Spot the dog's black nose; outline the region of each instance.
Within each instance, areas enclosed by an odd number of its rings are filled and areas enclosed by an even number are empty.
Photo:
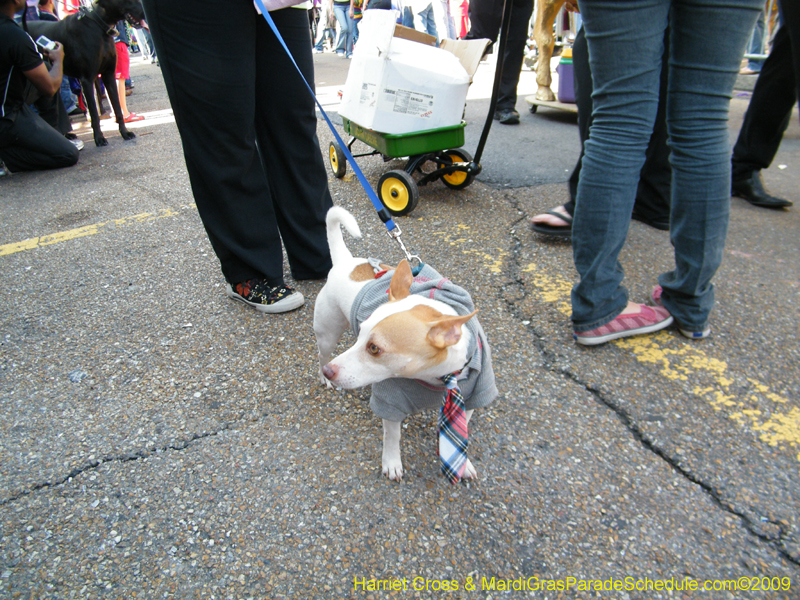
[[[331,380],[335,379],[338,373],[338,367],[329,363],[322,367],[323,374],[327,379]]]

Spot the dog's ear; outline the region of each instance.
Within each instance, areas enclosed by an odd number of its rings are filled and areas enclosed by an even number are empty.
[[[469,315],[457,316],[447,316],[430,323],[430,329],[427,335],[428,339],[433,346],[439,349],[443,349],[449,346],[456,344],[461,338],[461,329],[462,325],[471,319],[478,311],[476,310]]]
[[[410,265],[405,258],[397,267],[392,277],[389,289],[389,301],[392,302],[404,299],[410,295],[410,290],[413,280]]]

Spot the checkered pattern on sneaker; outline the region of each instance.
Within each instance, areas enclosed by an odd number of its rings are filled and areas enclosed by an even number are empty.
[[[690,339],[702,339],[708,337],[711,331],[709,326],[700,331],[692,331],[683,329],[679,326],[678,328],[681,334]],[[662,307],[663,305],[661,298],[663,293],[663,288],[659,285],[653,289],[651,296],[653,303],[657,306]]]
[[[620,338],[654,332],[669,326],[674,320],[664,307],[651,307],[639,304],[639,313],[621,314],[607,324],[586,332],[575,332],[573,336],[577,343],[584,345],[596,345]]]
[[[271,287],[265,279],[251,279],[232,285],[227,283],[227,295],[233,299],[243,302],[261,312],[270,313],[279,313],[293,310],[303,305],[304,297],[294,289],[284,284]]]

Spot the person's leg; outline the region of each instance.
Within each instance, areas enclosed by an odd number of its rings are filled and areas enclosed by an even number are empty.
[[[779,5],[781,9],[781,14],[784,25],[787,29],[791,42],[794,79],[797,98],[800,99],[800,2],[789,0],[779,0]]]
[[[653,131],[646,153],[645,163],[641,171],[633,213],[634,217],[659,228],[668,228],[671,169],[669,162],[669,148],[667,144],[666,111],[666,96],[668,69],[667,61],[663,60],[662,67],[658,109]],[[578,125],[581,144],[581,154],[569,180],[570,202],[564,205],[571,215],[574,210],[574,204],[583,156],[583,145],[588,136],[591,119],[592,102],[591,97],[593,88],[586,41],[584,32],[582,27],[576,36],[573,46],[573,68],[575,96],[578,109]],[[665,37],[665,52],[668,41],[668,32]]]
[[[669,222],[672,169],[669,161],[670,157],[666,119],[668,72],[668,50],[665,50],[662,65],[659,96],[659,103],[653,130],[648,146],[637,189],[637,193],[632,215],[634,219],[661,230],[669,230]],[[665,35],[665,48],[669,47],[669,31]]]
[[[62,99],[60,93],[45,97],[40,96],[34,104],[39,115],[47,124],[63,135],[72,131],[72,126]]]
[[[77,98],[72,92],[70,86],[69,78],[65,76],[62,79],[62,83],[60,92],[63,103],[68,114],[77,109]]]
[[[588,136],[591,122],[593,85],[589,57],[588,47],[585,36],[585,30],[582,26],[577,34],[573,43],[573,81],[578,117],[578,129],[581,147],[581,152],[577,163],[569,179],[569,188],[571,208],[570,214],[574,214],[574,203],[577,193],[577,189],[584,151],[584,144]]]
[[[453,30],[452,19],[450,15],[448,0],[432,0],[431,9],[438,36],[438,41],[445,39],[454,39]]]
[[[115,73],[115,77],[121,110],[123,119],[127,119],[132,115],[127,107],[126,94],[126,81],[130,76],[129,66],[130,62],[127,45],[122,42],[116,42],[117,59]]]
[[[764,33],[766,25],[765,20],[765,12],[763,8],[757,20],[747,45],[746,50],[746,55],[756,55],[763,54],[765,49],[764,44]],[[752,58],[748,58],[747,66],[740,70],[740,74],[754,74],[760,71],[762,64],[761,60]]]
[[[15,172],[54,169],[72,166],[78,162],[79,150],[59,132],[49,125],[28,106],[24,106],[12,124],[5,122],[0,133],[0,159],[10,171]]]
[[[414,15],[413,11],[410,6],[404,6],[402,13],[402,25],[406,27],[414,28]]]
[[[157,55],[156,50],[150,31],[146,29],[143,29],[144,34],[149,48],[150,56],[151,61],[155,63],[157,60]]]
[[[188,172],[197,208],[227,281],[232,284],[255,278],[266,278],[271,286],[283,283],[283,252],[268,185],[256,144],[255,130],[256,32],[257,15],[252,4],[234,3],[222,12],[212,0],[198,0],[190,12],[180,0],[145,0],[144,5],[182,142]],[[197,85],[204,80],[209,85]]]
[[[673,169],[671,213],[671,240],[674,247],[676,269],[659,276],[659,282],[663,289],[662,302],[676,320],[682,331],[696,332],[699,337],[706,335],[708,318],[714,303],[714,289],[711,281],[721,262],[728,227],[731,167],[728,125],[730,99],[746,44],[761,5],[761,0],[696,0],[674,3],[670,17],[671,35],[667,121],[672,152],[671,159]],[[698,32],[698,26],[711,20],[717,25]]]
[[[334,4],[334,13],[340,27],[339,41],[335,50],[337,54],[342,54],[346,55],[352,53],[352,26],[349,14],[349,5],[339,4]]]
[[[493,43],[497,40],[502,20],[503,2],[500,0],[470,0],[468,11],[470,24],[470,29],[465,39],[489,39]]]
[[[315,40],[314,50],[317,52],[323,52],[323,44],[325,36],[327,30],[325,26],[328,22],[328,5],[327,0],[322,3],[320,19]]]
[[[591,119],[592,103],[591,99],[592,87],[591,71],[589,65],[588,47],[586,42],[584,28],[580,27],[572,46],[573,64],[573,79],[578,117],[578,128],[581,147],[581,153],[568,181],[569,200],[562,205],[540,214],[535,215],[531,220],[531,228],[538,233],[564,237],[571,235],[572,219],[575,209],[575,201],[584,152],[584,143],[588,136]]]
[[[120,106],[122,113],[123,120],[129,117],[130,113],[127,107],[126,95],[125,90],[125,79],[121,78],[116,79],[118,93],[120,102]]]
[[[258,146],[270,188],[271,204],[286,251],[293,276],[297,279],[325,278],[332,265],[327,242],[325,217],[332,204],[327,181],[327,173],[316,134],[317,122],[314,99],[287,55],[265,22],[257,26],[256,64],[256,134]],[[313,86],[314,66],[307,27],[300,11],[291,7],[270,13],[306,80]],[[271,94],[276,81],[282,81],[281,95]]]
[[[623,270],[617,258],[626,238],[640,173],[656,116],[664,37],[671,3],[665,0],[619,0],[615,2],[587,2],[581,6],[594,86],[592,121],[589,138],[584,145],[585,152],[578,185],[572,237],[574,263],[581,279],[572,292],[573,324],[576,333],[588,332],[609,323],[628,307],[627,290],[622,286]]]
[[[502,75],[500,84],[496,111],[500,113],[504,111],[514,111],[517,99],[517,89],[524,57],[525,48],[528,38],[529,24],[533,9],[533,0],[513,0],[510,27],[502,64]],[[519,122],[518,114],[515,122]]]
[[[427,7],[414,14],[414,28],[418,31],[431,35],[436,36],[437,34],[432,12],[432,6],[430,3]]]
[[[654,127],[646,153],[645,163],[641,171],[633,213],[633,217],[659,229],[668,229],[671,171],[667,141],[666,118],[667,60],[662,65],[658,110]],[[591,123],[592,101],[591,97],[593,88],[588,51],[584,29],[580,28],[573,43],[573,82],[578,113],[578,127],[581,146],[581,153],[568,181],[570,200],[563,205],[533,218],[532,222],[563,230],[571,230],[571,221],[552,214],[554,212],[564,214],[570,217],[574,214],[575,201],[583,157],[583,146],[588,136]],[[669,38],[667,33],[665,44]]]
[[[732,164],[732,179],[735,187],[737,183],[751,178],[753,173],[769,167],[777,152],[790,119],[792,110],[797,100],[794,78],[791,41],[788,33],[788,29],[784,24],[776,33],[771,51],[763,66],[758,78],[733,151]]]
[[[149,60],[149,47],[145,42],[142,29],[134,28],[133,31],[134,36],[139,47],[141,48],[142,56],[145,60]]]

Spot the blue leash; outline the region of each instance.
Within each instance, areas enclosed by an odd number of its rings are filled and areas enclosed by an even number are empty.
[[[282,37],[269,13],[261,0],[254,0],[256,5],[281,44],[313,98],[346,158],[351,164],[354,172],[378,213],[379,218],[383,221],[390,236],[400,245],[401,249],[411,264],[414,258],[421,262],[418,256],[410,254],[400,238],[401,230],[394,222],[390,214],[378,197],[355,160],[349,149],[336,130],[333,124],[317,98],[313,89],[305,78]]]

